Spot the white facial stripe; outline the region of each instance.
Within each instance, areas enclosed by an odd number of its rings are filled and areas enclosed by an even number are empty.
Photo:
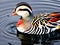
[[[21,6],[17,8],[16,11],[16,12],[20,9],[27,9],[32,13],[31,9],[26,6]]]
[[[28,16],[29,16],[29,12],[27,11],[19,11],[16,13],[24,18]]]

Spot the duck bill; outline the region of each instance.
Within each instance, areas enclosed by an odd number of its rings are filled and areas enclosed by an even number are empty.
[[[15,10],[11,15],[14,16],[18,15],[17,14]]]

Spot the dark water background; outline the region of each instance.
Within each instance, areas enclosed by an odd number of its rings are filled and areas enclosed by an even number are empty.
[[[16,37],[16,28],[15,28],[15,25],[18,19],[19,19],[19,16],[16,16],[16,17],[15,16],[11,16],[12,11],[12,13],[14,8],[15,8],[15,5],[20,2],[26,2],[29,3],[32,7],[33,8],[33,13],[35,15],[35,14],[39,14],[39,13],[45,13],[46,11],[47,13],[55,12],[55,11],[60,11],[60,0],[0,0],[0,45],[9,45],[8,43],[11,43],[12,45],[21,45],[21,41]],[[53,40],[52,44],[50,44],[50,45],[60,45],[60,40],[57,41],[57,42],[54,42]],[[40,45],[40,44],[37,44],[37,45]],[[41,44],[42,45],[42,44]],[[49,45],[49,44],[48,45]]]

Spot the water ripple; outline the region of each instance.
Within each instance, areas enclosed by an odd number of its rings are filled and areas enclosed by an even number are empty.
[[[60,0],[57,0],[57,1],[56,0],[46,0],[46,1],[43,1],[43,0],[5,0],[4,1],[2,0],[0,1],[0,32],[1,32],[1,34],[0,35],[1,37],[0,38],[5,40],[4,40],[11,41],[11,42],[14,42],[15,41],[15,42],[19,42],[19,41],[16,36],[17,33],[16,32],[17,29],[16,29],[16,23],[18,20],[19,17],[12,17],[12,16],[10,16],[13,11],[17,3],[19,3],[19,2],[26,2],[30,4],[33,10],[33,13],[35,15],[39,13],[42,13],[43,12],[44,13],[44,12],[48,12],[49,14],[50,12],[54,12],[54,11],[60,11]],[[15,43],[16,45],[20,45],[20,44],[17,44]],[[1,35],[1,34],[3,34]],[[3,37],[2,36],[3,36]]]

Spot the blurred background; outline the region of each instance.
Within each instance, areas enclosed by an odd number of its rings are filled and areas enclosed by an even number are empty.
[[[16,30],[15,26],[17,21],[19,18],[18,16],[14,17],[16,16],[11,16],[11,14],[13,11],[17,3],[22,2],[26,2],[30,4],[33,10],[33,14],[35,15],[41,13],[49,13],[57,11],[60,11],[60,0],[0,0],[0,45],[9,45],[11,43],[13,45],[21,45],[21,41],[16,37]],[[54,43],[50,45],[59,45],[60,44],[60,40],[53,42]],[[40,45],[40,44],[36,44],[39,45]],[[41,45],[42,45],[43,44],[41,44]]]

